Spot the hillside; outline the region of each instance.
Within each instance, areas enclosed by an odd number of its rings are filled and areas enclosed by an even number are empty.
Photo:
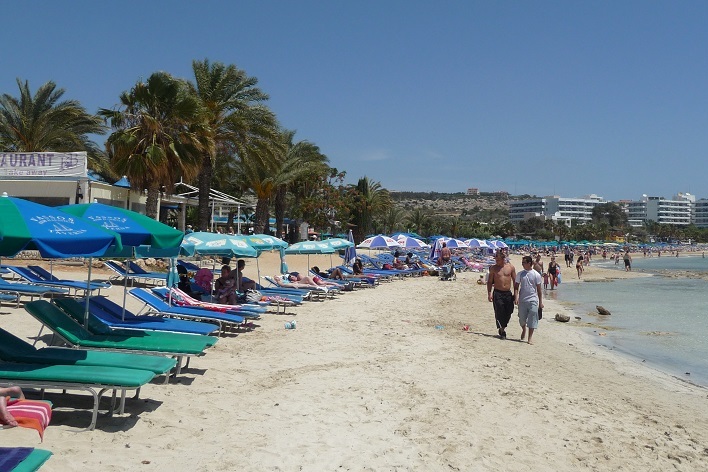
[[[525,196],[512,197],[505,194],[492,194],[468,195],[461,193],[454,193],[450,194],[431,192],[392,192],[391,197],[396,205],[408,211],[418,208],[422,208],[438,216],[450,217],[461,216],[472,216],[479,214],[508,215],[509,201],[529,197]]]

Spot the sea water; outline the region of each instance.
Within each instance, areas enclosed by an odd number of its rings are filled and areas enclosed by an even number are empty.
[[[597,343],[643,362],[652,367],[701,386],[708,387],[708,281],[698,278],[655,276],[614,280],[607,282],[588,282],[559,285],[558,290],[546,293],[560,301],[571,302],[570,310],[583,321],[602,325],[609,330],[590,329],[589,333],[595,336]],[[708,272],[708,259],[698,256],[642,258],[641,254],[633,257],[632,269],[653,274],[670,271]],[[625,266],[621,260],[616,267],[612,261],[594,258],[592,264],[601,267],[615,267],[623,271]],[[597,314],[596,305],[601,305],[612,313],[609,317]],[[574,267],[563,270],[563,277],[577,276]],[[602,331],[606,336],[597,336]]]

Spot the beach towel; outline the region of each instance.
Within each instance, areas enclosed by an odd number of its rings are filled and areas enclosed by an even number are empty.
[[[8,399],[7,408],[9,412],[15,419],[18,423],[18,426],[37,430],[42,441],[43,439],[44,431],[49,424],[52,414],[51,403],[46,401],[22,400],[14,400]]]
[[[0,471],[11,471],[16,467],[30,455],[34,449],[30,447],[0,447]]]

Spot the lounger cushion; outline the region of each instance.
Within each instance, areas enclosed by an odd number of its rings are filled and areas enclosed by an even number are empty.
[[[0,359],[7,362],[17,362],[43,364],[84,365],[121,367],[126,368],[151,371],[158,375],[168,373],[176,364],[176,359],[160,356],[73,349],[47,347],[38,349],[8,332],[0,328]]]
[[[105,367],[70,365],[49,365],[14,363],[0,363],[0,379],[13,381],[40,382],[61,382],[74,384],[101,385],[131,388],[137,388],[149,382],[154,376],[154,372],[113,367]]]

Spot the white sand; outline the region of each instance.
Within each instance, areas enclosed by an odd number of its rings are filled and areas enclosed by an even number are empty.
[[[533,347],[517,341],[521,329],[514,314],[506,342],[497,338],[491,304],[486,301],[486,287],[475,284],[478,273],[462,273],[451,283],[433,277],[413,278],[353,292],[325,302],[310,302],[283,315],[267,314],[254,331],[224,338],[203,358],[195,359],[177,383],[147,385],[137,401],[128,401],[126,417],[100,418],[96,431],[77,433],[68,428],[89,424],[87,411],[69,412],[62,406],[88,406],[88,397],[51,395],[58,409],[41,445],[32,430],[0,430],[0,444],[44,447],[55,454],[42,470],[67,470],[332,471],[336,470],[495,471],[563,470],[708,471],[708,392],[646,368],[643,364],[617,358],[579,334],[579,323],[561,324],[551,319],[564,308],[549,299]],[[21,336],[34,336],[40,326],[23,311],[0,308],[0,325]],[[275,274],[278,261],[273,253],[260,260],[261,273]],[[288,258],[291,270],[305,270],[306,258]],[[329,267],[329,257],[311,257],[310,264]],[[296,318],[297,330],[285,330],[282,323]],[[585,277],[607,276],[591,266]],[[121,290],[113,287],[111,297],[121,300]],[[256,275],[254,263],[247,268],[247,274]]]

